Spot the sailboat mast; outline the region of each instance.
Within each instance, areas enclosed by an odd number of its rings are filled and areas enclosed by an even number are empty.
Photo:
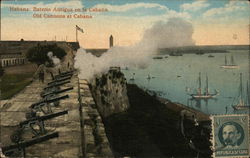
[[[240,73],[240,100],[242,103],[243,99],[243,94],[241,93],[243,93],[242,80],[242,73]]]
[[[250,94],[248,93],[250,93],[249,89],[249,85],[247,80],[247,97],[246,95],[247,99],[248,106],[250,103]]]
[[[199,84],[198,91],[198,95],[201,95],[201,72],[199,72],[199,79],[198,80]]]
[[[234,65],[234,59],[232,55],[231,58],[231,64]]]
[[[208,95],[209,94],[208,89],[208,76],[206,74],[206,95]]]

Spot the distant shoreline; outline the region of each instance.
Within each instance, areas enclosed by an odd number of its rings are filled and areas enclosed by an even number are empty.
[[[168,48],[164,48],[158,49],[158,53],[161,54],[174,54],[197,54],[202,55],[202,54],[219,53],[229,53],[229,50],[248,50],[250,49],[250,45],[221,45],[216,46],[188,46],[182,47]]]

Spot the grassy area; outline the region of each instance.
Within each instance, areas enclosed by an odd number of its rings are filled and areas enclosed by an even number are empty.
[[[31,83],[31,78],[32,80],[33,73],[26,73],[24,74],[5,74],[0,78],[1,80],[0,88],[1,92],[1,99],[7,99],[11,98],[11,97],[19,92],[24,88],[30,83]]]

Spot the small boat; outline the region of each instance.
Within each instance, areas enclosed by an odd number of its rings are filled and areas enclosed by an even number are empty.
[[[129,79],[132,81],[134,81],[135,80],[134,75],[135,77],[135,73],[134,72],[132,78]]]
[[[153,57],[153,59],[162,59],[164,58],[160,56],[157,56]]]
[[[205,53],[200,51],[195,54],[199,55],[203,55]]]
[[[239,66],[235,64],[233,56],[231,56],[231,63],[229,63],[227,62],[227,58],[225,55],[225,64],[220,66],[221,68],[230,69],[234,69],[239,68]]]
[[[149,79],[154,79],[155,77],[150,75],[149,73],[146,79],[151,80]]]
[[[217,97],[215,96],[219,94],[218,93],[215,89],[215,93],[213,93],[213,94],[209,92],[208,83],[208,76],[206,76],[206,83],[205,90],[202,94],[201,77],[201,73],[199,73],[198,84],[199,84],[197,90],[197,92],[192,94],[187,94],[189,95],[194,99],[209,99]]]
[[[233,109],[236,110],[250,110],[250,92],[248,83],[247,81],[246,92],[245,98],[243,93],[242,78],[242,73],[240,73],[240,78],[239,93],[238,97],[236,98],[237,102],[235,105],[232,105]]]
[[[207,56],[211,58],[212,57],[214,57],[214,56],[210,54],[211,55]]]
[[[178,52],[172,52],[168,55],[173,56],[183,56],[183,54]]]
[[[150,80],[151,79],[151,75],[150,77],[149,73],[147,79]]]

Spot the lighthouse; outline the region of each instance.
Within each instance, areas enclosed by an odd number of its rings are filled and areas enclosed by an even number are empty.
[[[110,48],[113,47],[113,36],[111,35],[109,39],[109,44]]]

